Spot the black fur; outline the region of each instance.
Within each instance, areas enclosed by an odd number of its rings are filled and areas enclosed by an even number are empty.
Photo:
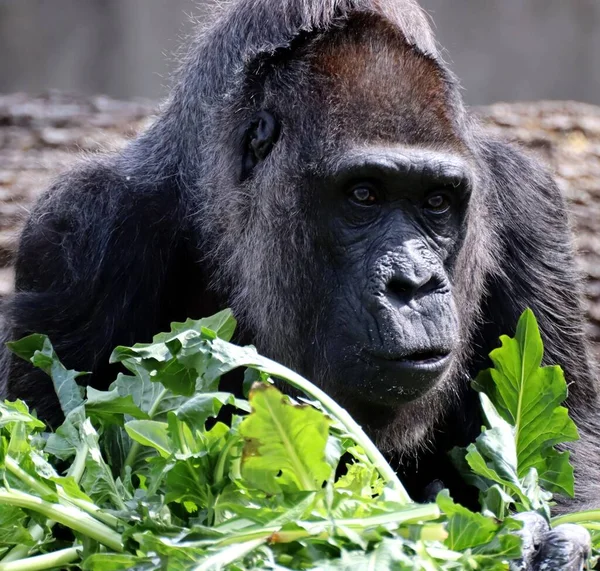
[[[104,388],[115,377],[106,360],[115,345],[146,341],[172,321],[204,316],[231,305],[240,322],[239,342],[253,342],[262,351],[316,380],[344,402],[378,439],[382,448],[394,458],[414,498],[421,498],[426,485],[440,478],[464,502],[470,498],[446,459],[447,449],[470,442],[480,429],[478,405],[466,381],[484,366],[501,333],[512,334],[521,310],[531,306],[539,321],[546,346],[546,361],[563,365],[570,386],[569,405],[583,437],[573,448],[578,480],[577,496],[569,507],[598,504],[600,481],[596,383],[584,337],[579,279],[576,272],[566,207],[557,186],[542,167],[505,143],[489,140],[463,106],[455,80],[443,62],[424,14],[412,0],[239,0],[222,8],[193,44],[168,103],[154,124],[121,153],[89,161],[57,181],[34,209],[22,235],[16,266],[16,293],[6,306],[7,338],[17,339],[33,331],[48,334],[67,367],[94,372],[88,381]],[[353,344],[331,351],[332,327],[366,328],[371,319],[357,306],[351,279],[337,280],[329,217],[313,217],[323,206],[329,157],[344,155],[349,141],[401,147],[408,153],[432,150],[444,157],[460,157],[468,167],[468,197],[440,267],[429,287],[452,290],[435,308],[458,306],[458,326],[452,347],[453,363],[434,387],[418,400],[387,403],[345,392],[336,363],[356,356]],[[4,394],[10,398],[22,397],[53,425],[60,421],[60,412],[47,376],[6,355]],[[356,71],[340,58],[339,42],[355,42],[360,57],[365,45],[379,45],[390,62],[398,62],[403,75],[384,77],[360,90],[342,83]],[[393,286],[384,280],[373,285],[375,297]],[[412,333],[424,324],[411,321],[403,330]],[[338,303],[349,303],[347,312],[335,313]],[[406,231],[399,224],[389,228],[395,234]],[[415,256],[403,251],[403,263]]]

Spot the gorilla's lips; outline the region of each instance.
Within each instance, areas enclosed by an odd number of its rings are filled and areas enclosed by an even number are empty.
[[[450,351],[441,349],[439,350],[434,350],[418,351],[401,357],[387,359],[395,362],[404,367],[425,370],[441,368],[445,368],[445,367],[450,359]]]
[[[385,393],[389,399],[389,391],[395,388],[401,388],[398,394],[401,400],[413,400],[427,393],[438,381],[449,367],[452,360],[451,350],[443,349],[433,349],[429,350],[421,350],[400,355],[389,354],[372,356],[372,362],[378,372],[379,381]]]

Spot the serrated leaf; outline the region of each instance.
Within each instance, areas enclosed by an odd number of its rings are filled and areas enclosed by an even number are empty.
[[[330,476],[332,468],[327,462],[325,453],[328,437],[329,421],[323,413],[307,405],[295,406],[290,404],[288,398],[273,386],[265,384],[256,384],[251,391],[249,398],[253,412],[240,424],[240,433],[245,440],[242,464],[242,475],[251,484],[269,493],[319,490],[324,482]]]
[[[236,326],[236,322],[230,310],[225,310],[211,317],[172,324],[170,332],[156,335],[151,344],[137,344],[132,347],[116,347],[110,358],[110,362],[121,362],[134,373],[140,366],[149,372],[151,381],[160,383],[177,395],[192,396],[196,391],[199,380],[205,377],[207,382],[204,390],[215,391],[220,374],[214,375],[220,363],[213,356],[211,341],[220,341],[228,346]],[[205,375],[215,360],[211,375]]]
[[[189,319],[184,322],[177,322],[171,323],[171,332],[161,333],[153,337],[153,343],[163,343],[168,341],[180,334],[190,330],[202,333],[203,329],[213,332],[216,336],[226,341],[230,341],[234,334],[237,323],[230,309],[226,309],[212,316],[198,320]]]
[[[32,334],[18,341],[10,342],[6,344],[11,351],[20,357],[31,362],[35,366],[42,370],[51,377],[64,416],[83,403],[82,388],[76,383],[75,379],[89,373],[69,370],[64,367],[57,356],[49,339],[46,335]]]
[[[502,346],[489,354],[495,368],[480,373],[473,384],[475,389],[488,395],[504,420],[514,426],[514,436],[517,454],[518,476],[523,479],[532,467],[536,469],[542,482],[551,490],[573,495],[573,485],[572,474],[566,468],[565,457],[558,456],[552,447],[557,444],[577,440],[578,434],[574,422],[569,418],[567,409],[561,406],[567,395],[567,386],[562,371],[559,366],[542,367],[543,345],[535,317],[530,310],[526,310],[519,320],[515,338],[501,336]]]

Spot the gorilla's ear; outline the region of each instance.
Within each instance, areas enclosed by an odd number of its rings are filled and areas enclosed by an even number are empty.
[[[280,130],[280,125],[276,118],[268,111],[260,110],[251,120],[247,126],[244,137],[241,179],[242,181],[248,178],[257,164],[265,159],[271,151],[279,136]]]

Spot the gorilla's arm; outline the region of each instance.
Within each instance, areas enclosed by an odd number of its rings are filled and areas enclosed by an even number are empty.
[[[184,298],[185,276],[183,257],[183,208],[175,187],[142,184],[134,175],[126,175],[117,167],[108,162],[87,165],[67,175],[57,182],[41,200],[32,213],[22,235],[16,261],[16,291],[5,311],[7,322],[6,339],[17,339],[34,332],[48,334],[66,367],[93,372],[94,386],[101,388],[114,378],[114,371],[109,371],[108,356],[116,345],[147,340],[179,312],[175,306]],[[16,357],[5,357],[10,361],[4,391],[7,398],[20,398],[34,402],[39,415],[54,425],[62,419],[49,377]],[[171,291],[178,278],[182,278],[180,292]]]

